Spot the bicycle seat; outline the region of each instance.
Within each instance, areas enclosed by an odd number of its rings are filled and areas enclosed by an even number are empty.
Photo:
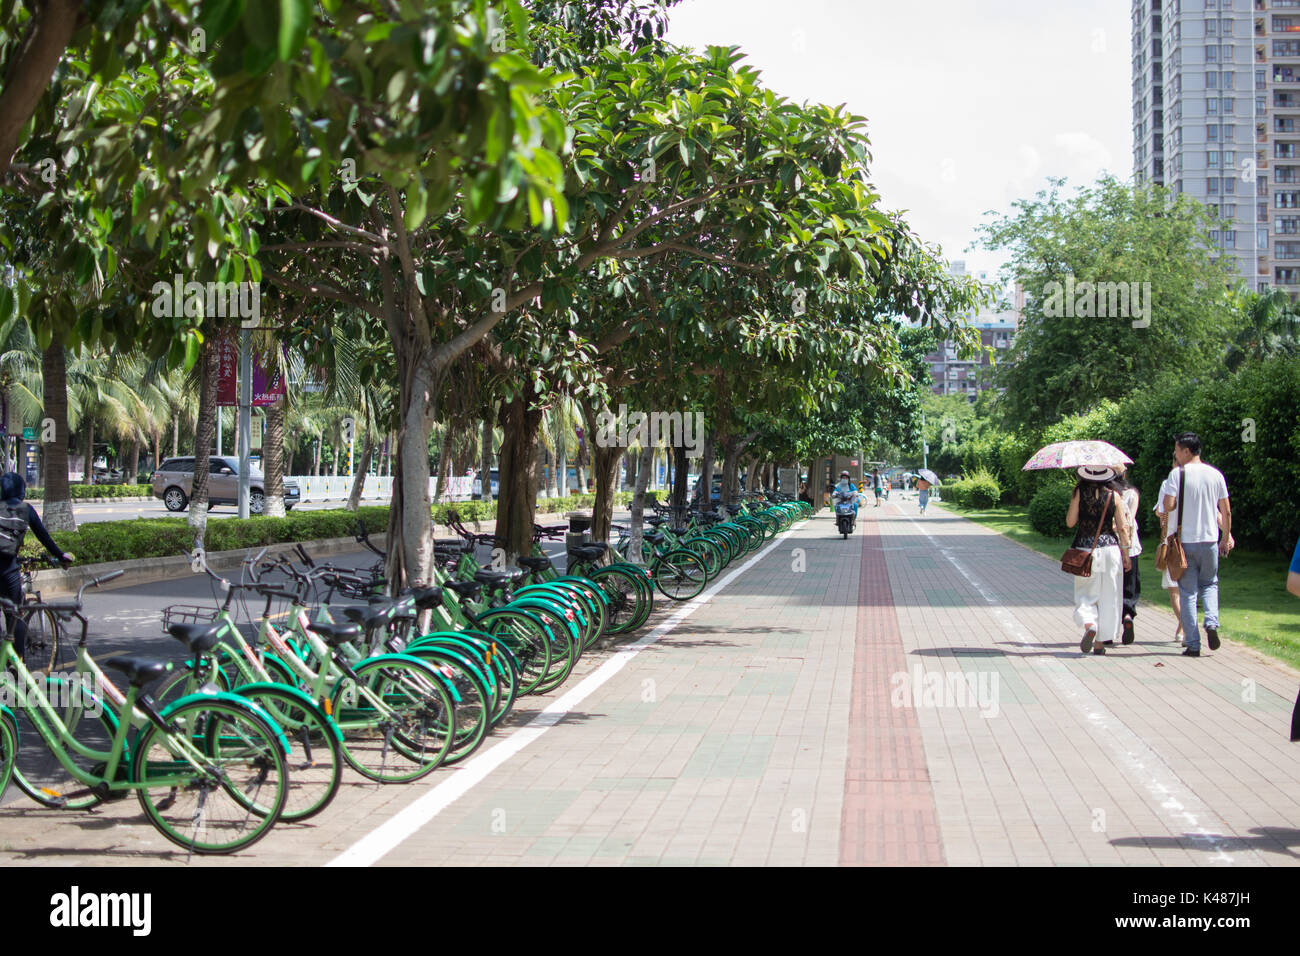
[[[414,616],[414,609],[409,607],[405,608],[398,608],[403,601],[381,600],[372,603],[367,607],[350,606],[343,609],[343,615],[351,622],[367,629],[384,625],[390,621]]]
[[[657,527],[667,522],[668,518],[661,516],[644,517],[644,523]]]
[[[181,642],[191,651],[197,654],[205,653],[211,650],[220,640],[219,635],[224,629],[224,623],[174,623],[168,627],[168,633]]]
[[[128,655],[114,658],[104,662],[106,667],[122,672],[131,686],[142,687],[174,668],[172,663],[149,658]]]
[[[442,588],[435,586],[414,589],[409,595],[414,601],[416,607],[422,610],[426,610],[441,606],[443,599]]]
[[[598,548],[593,545],[584,545],[569,549],[568,554],[572,557],[582,561],[594,561],[601,557],[604,552],[604,548]]]
[[[593,549],[600,555],[602,555],[609,550],[610,545],[606,542],[591,542],[584,545],[582,547]]]
[[[643,539],[650,542],[653,544],[657,544],[663,541],[665,536],[664,533],[657,531],[643,533]]]
[[[319,635],[327,645],[333,647],[347,642],[361,634],[361,627],[355,623],[344,624],[320,622],[311,622],[307,624],[307,629]]]
[[[684,526],[679,526],[671,529],[672,533],[676,535],[684,535],[689,533],[690,529]]]
[[[443,587],[449,588],[465,599],[473,600],[477,598],[482,589],[482,584],[477,581],[449,581],[444,583]]]
[[[526,556],[518,558],[518,563],[525,568],[535,572],[541,572],[551,568],[551,563],[549,559],[545,557],[531,557]]]
[[[475,572],[474,580],[482,584],[492,587],[499,587],[517,583],[527,574],[523,568],[507,568],[502,570],[482,569]]]

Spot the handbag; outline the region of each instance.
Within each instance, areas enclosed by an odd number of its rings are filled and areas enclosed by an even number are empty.
[[[1180,468],[1177,529],[1162,542],[1157,551],[1157,568],[1167,573],[1171,581],[1178,581],[1185,571],[1187,566],[1185,553],[1181,543],[1181,534],[1185,476],[1184,470]]]
[[[1062,571],[1076,576],[1085,577],[1091,576],[1092,559],[1104,520],[1113,498],[1113,494],[1108,494],[1094,536],[1093,547],[1087,550],[1072,547],[1065,552],[1061,561],[1061,567]]]

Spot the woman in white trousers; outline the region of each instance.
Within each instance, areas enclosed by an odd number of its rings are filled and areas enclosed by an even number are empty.
[[[1074,578],[1074,622],[1084,632],[1079,648],[1083,653],[1106,654],[1105,645],[1115,642],[1121,632],[1123,571],[1128,565],[1129,533],[1122,501],[1111,485],[1116,473],[1109,467],[1083,466],[1078,469],[1079,480],[1073,493],[1066,520],[1067,526],[1077,528],[1072,547],[1092,551],[1092,567],[1090,576]]]

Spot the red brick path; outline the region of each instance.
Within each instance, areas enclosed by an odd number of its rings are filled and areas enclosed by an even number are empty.
[[[930,776],[927,767],[920,727],[912,708],[891,706],[891,675],[908,670],[893,600],[882,542],[874,516],[862,512],[858,533],[862,535],[862,556],[851,697],[839,860],[841,865],[942,865],[944,860]]]

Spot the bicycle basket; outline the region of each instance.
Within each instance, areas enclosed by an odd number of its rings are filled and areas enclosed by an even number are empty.
[[[162,629],[164,634],[168,633],[171,625],[185,623],[205,624],[210,623],[215,619],[220,609],[216,607],[185,604],[176,604],[165,607],[162,612]]]

